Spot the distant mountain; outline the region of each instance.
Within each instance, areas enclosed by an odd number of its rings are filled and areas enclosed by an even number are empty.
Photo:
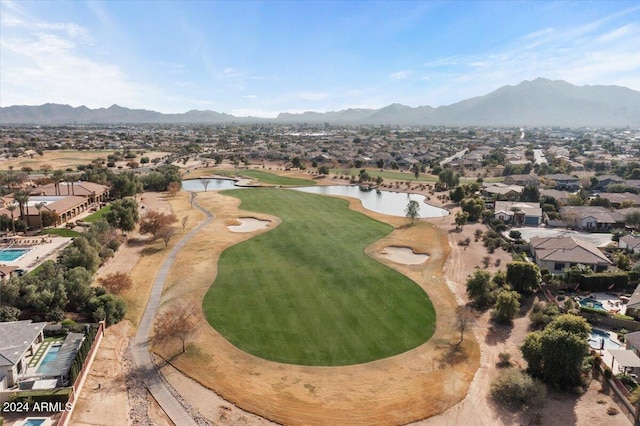
[[[270,122],[281,123],[386,124],[410,125],[487,126],[548,126],[571,127],[640,127],[640,92],[618,86],[576,86],[564,81],[554,81],[540,78],[532,81],[525,81],[515,86],[504,86],[486,95],[465,100],[451,105],[438,107],[422,106],[414,108],[399,104],[392,104],[380,109],[351,109],[327,112],[282,113],[275,119],[266,119],[251,117],[239,117],[219,112],[194,110],[181,114],[167,114],[141,109],[129,109],[114,105],[108,108],[90,109],[84,106],[72,107],[68,105],[50,104],[39,106],[15,106],[0,108],[0,124],[79,124],[102,123],[107,124],[130,123],[209,123],[213,124]]]

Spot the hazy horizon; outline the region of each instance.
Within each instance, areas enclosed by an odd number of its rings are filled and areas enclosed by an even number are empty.
[[[209,110],[241,117],[250,116],[272,118],[281,112],[338,111],[350,108],[379,108],[395,103],[414,107],[447,105],[492,92],[500,87],[542,77],[578,85],[617,85],[640,91],[640,59],[636,51],[640,43],[640,6],[633,2],[275,2],[18,2],[1,0],[0,5],[0,106],[58,104],[104,109],[114,104],[133,109],[144,109],[167,113],[181,113],[191,110]]]

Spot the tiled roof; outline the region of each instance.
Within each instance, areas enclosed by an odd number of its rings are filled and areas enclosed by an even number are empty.
[[[0,366],[11,366],[17,364],[26,351],[46,326],[46,322],[34,323],[30,320],[22,320],[24,321],[0,322]]]
[[[536,258],[543,261],[567,263],[594,264],[613,264],[594,244],[571,237],[532,237],[530,243],[535,253]]]

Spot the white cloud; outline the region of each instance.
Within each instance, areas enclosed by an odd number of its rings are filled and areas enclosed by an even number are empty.
[[[248,99],[256,99],[259,97],[256,95],[243,95],[243,98]]]
[[[391,74],[389,77],[392,79],[396,80],[400,80],[409,78],[413,73],[413,71],[406,70],[402,70]]]

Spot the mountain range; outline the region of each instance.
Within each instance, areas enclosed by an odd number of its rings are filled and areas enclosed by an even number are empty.
[[[532,81],[525,81],[515,86],[504,86],[486,95],[472,98],[446,106],[434,107],[427,106],[411,107],[395,103],[379,109],[350,109],[328,112],[280,113],[277,118],[238,117],[228,114],[211,111],[192,110],[181,114],[165,114],[150,110],[125,108],[115,105],[108,108],[91,109],[84,106],[76,107],[58,104],[47,104],[39,106],[12,106],[0,108],[0,124],[98,124],[153,123],[203,123],[212,124],[237,123],[311,123],[391,125],[501,126],[626,127],[640,128],[640,92],[620,86],[576,86],[564,81],[539,78]]]

